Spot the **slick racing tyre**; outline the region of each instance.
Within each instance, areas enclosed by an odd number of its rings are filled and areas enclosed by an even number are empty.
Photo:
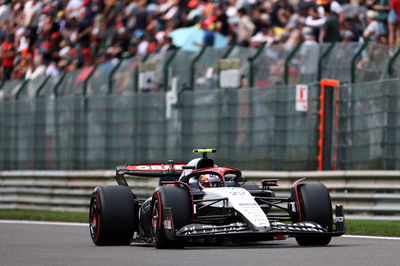
[[[100,186],[93,191],[90,203],[89,224],[92,241],[97,245],[128,245],[133,235],[135,222],[135,218],[134,195],[130,189],[130,188],[123,186]]]
[[[332,221],[333,223],[332,208],[331,201],[329,193],[326,187],[322,184],[318,182],[309,182],[311,183],[300,184],[298,187],[298,191],[300,198],[301,205],[300,209],[302,216],[302,221],[308,221],[317,223],[328,231],[332,231]],[[299,236],[295,238],[297,242],[300,246],[311,245],[327,245],[331,240],[331,236]]]
[[[184,226],[191,223],[192,219],[192,203],[188,192],[183,188],[175,186],[162,186],[154,193],[152,201],[152,218],[151,231],[153,239],[153,245],[157,248],[161,249],[166,248],[184,248],[184,242],[175,240],[168,239],[165,232],[164,221],[164,208],[171,208],[172,218],[173,225],[175,229],[179,229]]]

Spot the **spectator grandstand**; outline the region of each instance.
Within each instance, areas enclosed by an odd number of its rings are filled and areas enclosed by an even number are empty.
[[[227,38],[228,42],[235,42],[244,47],[256,47],[263,43],[270,45],[276,43],[289,44],[302,40],[314,40],[318,42],[340,41],[345,42],[354,41],[358,42],[368,38],[374,42],[398,46],[400,33],[397,15],[400,5],[399,0],[369,0],[365,1],[331,0],[302,1],[292,0],[223,0],[217,1],[201,0],[40,0],[0,0],[1,79],[33,79],[41,75],[56,76],[62,71],[71,71],[85,66],[101,63],[112,58],[140,55],[150,52],[160,52],[175,48],[169,33],[178,28],[196,26],[207,30],[203,43],[198,45],[214,45],[213,33],[218,32]]]

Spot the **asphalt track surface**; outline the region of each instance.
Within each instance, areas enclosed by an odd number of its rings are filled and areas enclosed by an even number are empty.
[[[160,265],[217,266],[229,266],[240,265],[244,266],[263,265],[294,265],[298,266],[321,265],[333,265],[337,266],[346,265],[400,265],[400,239],[378,239],[343,237],[333,239],[330,245],[326,247],[299,247],[293,239],[278,241],[265,242],[240,246],[193,246],[182,249],[159,250],[147,245],[116,246],[110,247],[98,247],[93,245],[89,237],[88,228],[83,226],[36,224],[16,224],[0,221],[0,266],[47,265],[60,265],[65,266],[76,265],[117,266],[121,265],[144,266]]]

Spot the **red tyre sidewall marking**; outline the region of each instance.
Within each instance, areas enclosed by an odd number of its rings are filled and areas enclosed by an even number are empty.
[[[157,223],[158,225],[156,229],[157,230],[161,230],[162,216],[162,206],[161,197],[159,192],[156,192],[155,194],[157,202],[158,202],[158,219]],[[154,247],[158,241],[159,233],[157,235],[157,231],[155,233],[155,238],[153,244]]]
[[[100,197],[98,192],[96,189],[96,202],[97,200],[96,205],[97,203],[96,218],[97,222],[96,226],[97,226],[95,242],[97,242],[99,240],[100,228],[101,215],[100,214]]]
[[[296,195],[296,199],[298,207],[299,221],[300,222],[304,221],[303,220],[302,209],[302,200],[300,196],[300,194],[298,190],[299,185],[305,180],[307,179],[305,178],[303,178],[298,180],[294,183]]]

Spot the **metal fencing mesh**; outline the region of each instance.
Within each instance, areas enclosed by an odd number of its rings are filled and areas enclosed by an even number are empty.
[[[109,61],[102,64],[98,65],[88,80],[87,91],[87,95],[103,95],[108,93],[109,91],[109,79],[111,71],[113,71],[114,67],[118,64],[118,60],[114,58],[114,60]]]
[[[182,51],[178,51],[178,53],[173,61],[170,65],[168,69],[168,73],[170,78],[177,77],[178,79],[178,88],[182,89],[185,88],[190,88],[191,84],[191,63],[194,58],[195,58],[196,54],[197,53],[192,52]]]
[[[248,59],[253,56],[256,51],[256,49],[252,48],[236,47],[235,46],[229,54],[227,58],[234,59],[232,58],[239,59],[240,63],[240,73],[241,77],[246,77],[246,79],[249,75],[249,63]],[[248,84],[243,84],[244,88]]]
[[[290,59],[285,73],[285,61],[293,50],[280,46],[267,47],[254,62],[255,88],[217,89],[218,62],[222,57],[239,58],[241,75],[249,76],[249,57],[254,56],[257,50],[236,47],[228,54],[226,49],[207,49],[192,69],[191,64],[198,54],[180,51],[172,58],[172,52],[144,57],[127,58],[62,74],[56,77],[41,77],[29,81],[17,80],[3,83],[0,92],[0,169],[108,169],[127,162],[165,162],[169,159],[185,163],[196,155],[188,154],[193,147],[215,147],[219,151],[214,156],[219,164],[248,169],[283,170],[316,170],[319,86],[314,83],[319,69],[315,65],[322,61],[322,77],[335,78],[347,82],[351,80],[351,62],[354,55],[361,48],[361,44],[336,44],[326,57],[321,56],[332,47],[328,44],[318,46],[304,43]],[[400,169],[400,144],[398,79],[364,82],[373,79],[385,78],[391,50],[384,46],[369,44],[356,61],[355,84],[340,86],[338,147],[337,160],[338,169]],[[138,91],[138,66],[141,61],[157,64],[159,90]],[[309,83],[309,103],[307,112],[295,112],[295,85],[299,83]],[[178,103],[167,106],[166,93],[163,88],[166,76],[170,86],[172,77],[178,77]],[[205,84],[198,81],[205,77],[210,77]],[[195,82],[194,90],[190,87],[192,76]],[[291,86],[283,85],[286,76]],[[396,74],[397,63],[397,59],[392,67]],[[307,57],[312,49],[313,55]]]
[[[206,49],[203,55],[197,63],[196,63],[195,67],[194,80],[195,78],[194,87],[195,90],[202,89],[211,89],[218,88],[218,73],[219,61],[225,54],[227,50],[226,48],[221,48],[217,49]]]
[[[103,169],[127,162],[164,162],[168,159],[184,162],[191,158],[190,150],[194,147],[215,147],[219,150],[216,156],[219,163],[249,169],[302,170],[315,168],[316,149],[314,144],[316,138],[314,130],[317,122],[316,112],[318,87],[313,85],[310,89],[310,109],[307,114],[294,111],[294,87],[275,87],[247,89],[185,91],[181,93],[179,102],[173,109],[170,116],[166,117],[165,92],[151,93],[138,93],[130,95],[108,95],[88,96],[74,95],[51,98],[24,99],[0,102],[1,114],[1,162],[3,169]]]
[[[317,106],[317,87],[310,87],[310,111],[306,114],[296,112],[294,104],[295,88],[291,87],[275,87],[222,91],[224,90],[188,93],[183,93],[182,105],[182,152],[189,150],[193,147],[216,147],[218,151],[216,156],[219,162],[233,166],[248,169],[262,169],[281,170],[285,169],[298,170],[315,168],[316,163],[315,134],[312,129],[316,126],[317,120],[316,112]]]
[[[372,81],[380,80],[386,78],[388,69],[388,65],[390,58],[390,49],[385,45],[371,43],[367,47],[361,54],[361,59],[356,63],[355,82],[356,83]]]
[[[351,82],[351,64],[353,57],[360,48],[361,48],[362,44],[360,43],[337,43],[327,57],[323,60],[322,65],[322,78],[336,79],[345,82]]]
[[[394,61],[391,69],[392,73],[391,77],[394,78],[400,78],[400,54],[395,58],[394,57]],[[389,54],[393,54],[393,50],[390,50],[389,48]],[[400,51],[398,52],[400,53]]]
[[[272,45],[264,50],[260,56],[254,61],[255,74],[254,75],[255,87],[262,87],[274,85],[281,85],[284,83],[285,61],[286,58],[291,51],[284,46],[280,45]]]
[[[141,60],[141,57],[136,57],[132,58],[123,59],[120,66],[116,71],[111,79],[112,79],[112,92],[118,94],[131,94],[137,91],[137,73],[139,64]]]
[[[338,165],[340,169],[400,169],[400,159],[399,140],[400,135],[399,120],[399,90],[400,80],[387,80],[383,81],[343,86],[340,91],[341,95],[340,110],[340,122],[339,126],[340,132],[340,136],[338,155]]]
[[[59,84],[57,90],[57,94],[61,96],[71,95],[76,94],[83,94],[85,81],[89,76],[95,68],[94,66],[89,66],[74,71],[68,72],[66,74],[62,81]]]
[[[24,82],[21,80],[12,80],[14,81],[9,81],[4,84],[0,91],[0,100],[4,101],[6,100],[15,99],[16,96],[18,91],[19,91]]]

